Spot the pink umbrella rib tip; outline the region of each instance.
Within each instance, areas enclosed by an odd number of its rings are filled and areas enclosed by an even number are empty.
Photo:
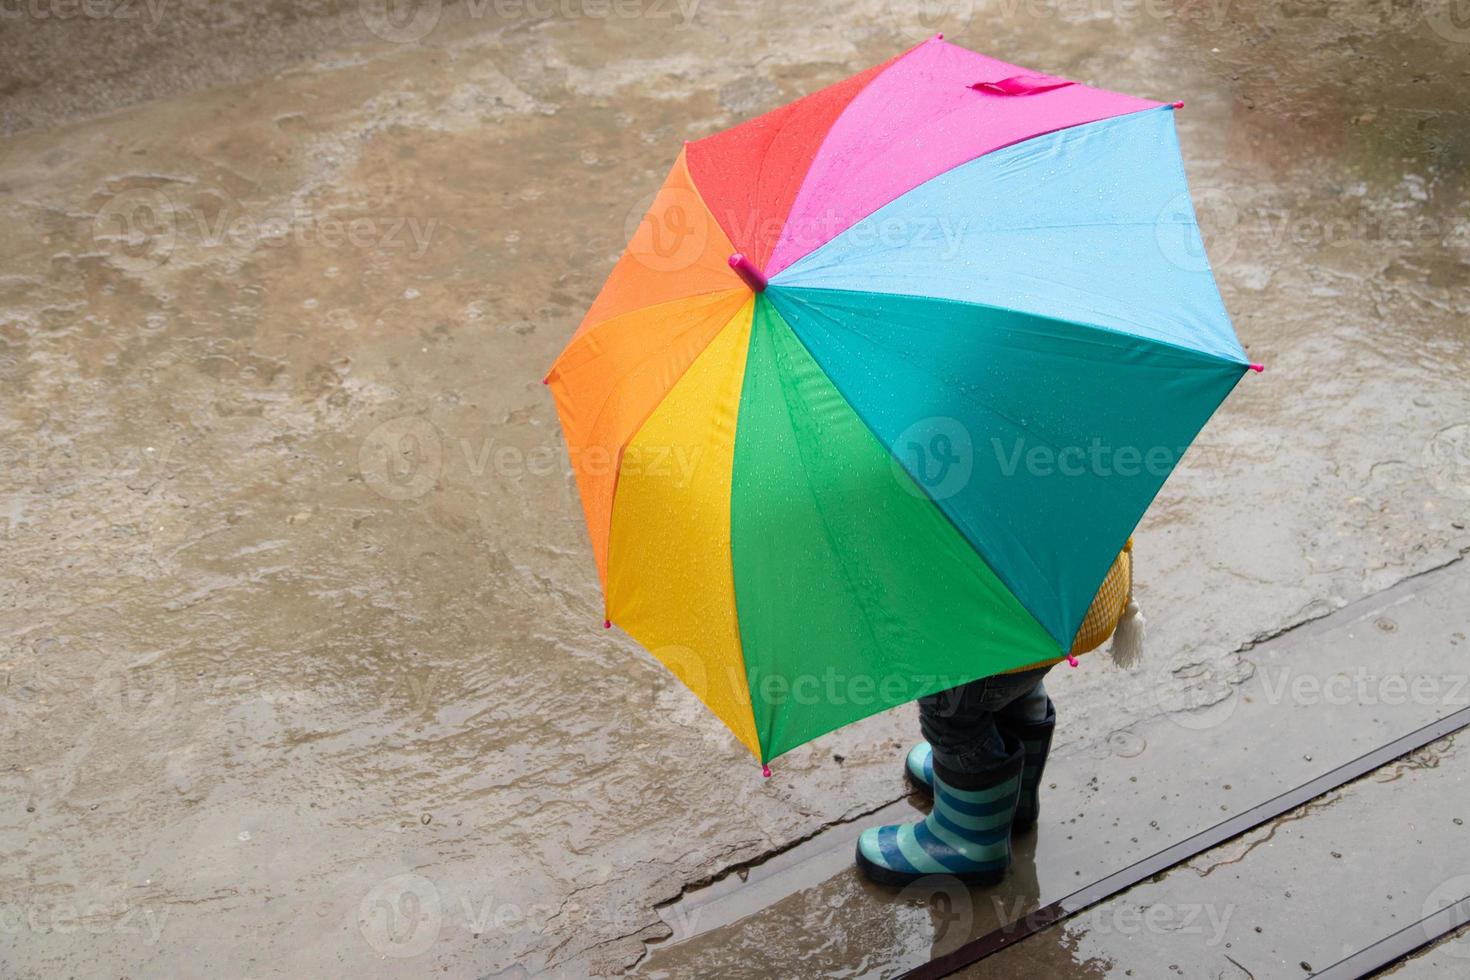
[[[604,629],[610,629],[612,625],[609,619],[605,619],[603,625]]]
[[[1177,110],[1184,108],[1185,103],[1181,100],[1182,101],[1176,101],[1171,104],[1172,108]]]
[[[1265,369],[1265,365],[1260,363],[1252,363],[1248,365],[1250,370],[1257,373],[1262,373]]]
[[[772,774],[770,767],[764,764],[762,766],[762,774],[763,778],[770,778]]]
[[[728,264],[736,273],[755,293],[762,293],[768,285],[768,280],[749,258],[742,253],[733,253],[728,260]]]
[[[1078,667],[1079,663],[1076,657],[1069,653],[1066,658],[1070,667],[1074,668]]]

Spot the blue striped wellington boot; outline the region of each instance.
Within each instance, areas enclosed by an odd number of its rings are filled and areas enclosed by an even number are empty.
[[[905,761],[905,772],[908,779],[915,789],[925,793],[932,793],[933,775],[933,754],[931,745],[926,741],[919,741],[909,752]]]
[[[1007,761],[983,774],[948,773],[941,767],[933,768],[934,807],[924,820],[866,829],[858,840],[856,860],[861,870],[873,881],[902,886],[929,875],[947,875],[969,884],[993,885],[1003,879],[1010,862],[1010,828],[1020,791],[1024,750],[1017,743]]]
[[[1046,718],[1041,722],[1023,723],[1004,722],[997,718],[997,727],[1007,735],[1021,741],[1025,755],[1021,790],[1013,827],[1015,832],[1021,832],[1031,829],[1036,824],[1039,812],[1039,790],[1042,776],[1049,752],[1056,720],[1054,705],[1048,700]]]
[[[1025,752],[1020,797],[1012,827],[1013,833],[1025,832],[1033,828],[1039,816],[1039,787],[1049,752],[1056,720],[1054,705],[1048,699],[1047,716],[1042,722],[1026,723],[1012,723],[997,719],[996,726],[1009,735],[1020,740]],[[910,783],[921,792],[932,793],[933,773],[933,751],[928,741],[921,741],[910,750],[905,761],[905,773]]]

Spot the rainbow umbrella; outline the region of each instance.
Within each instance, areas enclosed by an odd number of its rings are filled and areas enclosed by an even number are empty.
[[[605,598],[606,620],[626,630],[691,688],[762,763],[855,719],[973,679],[1064,656],[1113,560],[1197,431],[1251,366],[1236,338],[1200,245],[1170,106],[1020,69],[943,41],[940,36],[870,70],[729,130],[686,144],[595,302],[547,376],[566,437]]]

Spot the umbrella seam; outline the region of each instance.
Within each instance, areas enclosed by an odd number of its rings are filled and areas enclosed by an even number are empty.
[[[690,364],[640,424],[637,429],[629,438],[624,447],[633,443],[652,417],[683,380],[686,375],[725,331],[738,323],[740,309],[717,331],[703,350],[692,360]],[[734,608],[732,618],[735,636],[735,646],[742,668],[745,667],[744,645],[740,629],[738,610],[735,594],[735,580],[733,562],[730,571],[731,603]],[[764,748],[761,744],[760,733],[757,726],[747,672],[746,685],[746,701],[745,706],[749,715],[750,730],[755,736],[757,748],[753,753],[762,764],[769,761],[764,755]],[[733,479],[735,455],[735,442],[738,437],[738,413],[741,396],[744,388],[745,372],[742,368],[739,389],[735,396],[736,420],[731,438],[731,478],[733,487]],[[609,524],[608,551],[607,561],[609,584],[604,586],[605,605],[610,607],[610,596],[612,523],[610,518]],[[621,466],[619,466],[612,497],[612,508],[615,513],[617,490],[620,482]],[[733,544],[733,524],[726,550],[727,558],[731,555]],[[748,298],[741,306],[741,310],[750,304],[752,316],[751,327],[753,332],[754,305]],[[719,716],[704,698],[696,694],[700,700],[718,719]],[[743,747],[751,747],[732,729],[730,730]],[[647,649],[651,650],[640,637],[628,631],[631,636]],[[746,358],[748,362],[750,340],[747,338]]]
[[[958,522],[954,516],[915,481],[926,498],[950,523],[981,559],[1011,592],[1025,610],[1045,633],[1058,643],[1059,648],[1063,653],[1071,647],[1072,637],[1063,639],[1045,625],[1035,611],[1023,601],[1011,576],[1003,573],[989,554]],[[1015,551],[1024,556],[1036,576],[1037,581],[1047,588],[1049,597],[1054,601],[1053,608],[1057,610],[1064,633],[1069,626],[1073,638],[1085,615],[1085,608],[1074,626],[1071,622],[1075,610],[1070,609],[1065,596],[1052,586],[1044,570],[1038,565],[1029,548],[1020,539],[1009,536]],[[904,471],[908,472],[907,468],[878,433],[871,422],[851,400],[838,382],[822,366],[821,361],[810,349],[797,330],[788,324],[788,328],[831,382],[837,391],[859,419]],[[841,332],[846,332],[840,322],[825,314],[811,302],[798,294],[799,287],[788,287],[784,292],[794,301],[811,310],[812,314],[830,322]],[[990,414],[1016,425],[1014,421],[999,411],[966,395],[966,400]],[[1173,348],[1185,354],[1194,354],[1202,358],[1207,356],[1181,348]],[[1088,340],[1089,343],[1102,344],[1100,340]],[[1053,320],[1058,323],[1069,323],[1070,321]],[[1242,377],[1245,369],[1241,368]],[[923,371],[927,376],[929,371]]]
[[[869,220],[885,209],[936,180],[942,179],[962,167],[970,165],[996,152],[1034,140],[1069,130],[1097,124],[1118,122],[1146,112],[1161,110],[1175,111],[1174,106],[1168,103],[1160,103],[1152,107],[1078,123],[1028,137],[988,151],[954,166],[918,184],[875,209],[826,241],[818,245],[771,274],[771,285],[784,285],[794,288],[822,289],[826,287],[814,286],[802,286],[798,283],[780,281],[801,261],[814,257],[863,221]],[[978,234],[985,235],[1007,230],[1096,227],[1144,227],[1158,223],[1145,221],[1128,221],[1130,222],[1104,223],[1077,222],[1070,224],[1028,225],[1012,229],[990,226],[981,230]],[[1179,178],[1190,207],[1190,219],[1198,230],[1198,221],[1189,192],[1189,187],[1181,150],[1178,144],[1177,127],[1173,126],[1171,114],[1171,132],[1174,137],[1174,150],[1172,164]],[[1243,347],[1235,333],[1232,320],[1221,295],[1206,253],[1205,260],[1206,268],[1214,299],[1224,317],[1224,324],[1235,338],[1237,347]],[[901,246],[881,244],[873,250],[873,255],[879,257],[889,252],[898,251]],[[1045,315],[979,302],[971,304],[1039,316]],[[1126,332],[1085,321],[1067,321],[1117,333]],[[916,295],[905,293],[890,293],[884,290],[868,290],[847,289],[830,291],[871,292],[892,295]],[[1249,364],[1248,360],[1238,361],[1220,352],[1211,352],[1217,356],[1235,363]],[[816,268],[822,269],[838,267],[840,263],[832,262]],[[1170,344],[1186,350],[1192,349],[1176,344]],[[971,303],[964,300],[949,300],[955,302]],[[1171,343],[1160,339],[1160,343]],[[924,297],[938,299],[941,297]]]
[[[1064,649],[1071,644],[1056,636],[1022,600],[1011,577],[1001,572],[993,558],[984,551],[979,544],[958,522],[918,481],[914,481],[926,499],[944,516],[977,555],[1006,587],[1042,630]],[[907,473],[908,469],[878,433],[868,418],[861,412],[834,378],[822,368],[834,387],[858,418],[888,454]],[[1036,563],[1029,550],[1020,541],[1015,541],[1020,552],[1036,573],[1037,580],[1044,584],[1059,611],[1063,608],[1062,597],[1048,581],[1043,569]],[[801,297],[793,295],[792,299],[810,308],[814,315],[830,320],[840,331],[841,325],[833,318],[826,316],[812,304]],[[821,363],[794,328],[789,328],[820,368]]]
[[[813,364],[853,412],[868,432],[876,438],[871,429],[861,418],[831,380],[825,371],[807,349],[773,303],[763,297],[756,303],[765,302],[781,324],[811,360]],[[785,386],[780,384],[783,371],[779,352],[773,342],[769,341],[771,349],[771,358],[776,381],[780,392],[786,419],[791,429],[793,441],[796,441],[797,431],[791,401]],[[813,504],[813,508],[820,517],[823,536],[834,558],[841,554],[832,535],[827,516],[812,490],[812,480],[804,480],[802,485]],[[870,618],[863,603],[855,602],[862,617],[863,623],[869,637],[875,648],[881,648]],[[838,558],[835,563],[842,577],[846,592],[849,597],[856,598],[851,577],[846,563]],[[805,458],[798,441],[796,459],[804,475],[810,475]],[[770,745],[775,745],[774,730],[776,717],[774,713],[770,716],[771,734]],[[754,341],[756,326],[753,322],[752,345]],[[774,330],[768,321],[766,328]],[[732,554],[734,535],[732,529]],[[747,676],[749,673],[749,665],[747,661]],[[732,492],[732,511],[734,495]]]
[[[1064,653],[1071,643],[1058,638],[1022,600],[1012,582],[1000,572],[995,563],[965,531],[950,513],[935,500],[922,485],[909,474],[911,480],[929,504],[934,507],[1011,595],[1018,605],[1043,633],[1057,643],[1059,651]],[[908,469],[882,438],[867,417],[861,412],[804,341],[799,332],[782,317],[783,323],[864,428],[891,459],[907,474]],[[1032,565],[1041,580],[1046,578],[1026,548],[1020,548],[1021,552]],[[1047,583],[1059,609],[1062,605],[1062,597]],[[779,312],[774,300],[770,300],[773,308]],[[799,302],[806,302],[797,297],[792,297]]]
[[[1240,369],[1237,383],[1249,368],[1239,362],[1225,359],[1212,353],[1183,347],[1163,341],[1159,341],[1101,327],[1022,311],[1010,310],[1003,307],[935,297],[912,297],[938,303],[949,303],[1013,313],[1042,320],[1061,325],[1090,327],[1109,335],[1123,337],[1135,343],[1156,345],[1185,358],[1205,362],[1198,367],[1221,367],[1232,366]],[[811,310],[813,314],[830,322],[841,332],[849,332],[838,320],[823,313],[821,309],[800,293],[807,291],[818,293],[849,293],[859,295],[872,295],[865,291],[855,290],[827,290],[814,287],[799,287],[789,286],[775,290],[777,295],[786,295],[796,302]],[[945,508],[928,495],[926,490],[925,495],[955,526],[957,530],[971,545],[980,557],[1015,594],[1014,588],[1008,577],[1001,574],[995,564],[965,532]],[[1043,570],[1037,565],[1028,548],[1025,547],[1023,542],[1013,539],[1041,581],[1048,581]],[[1105,341],[1100,338],[1084,335],[1076,338],[1087,344],[1104,345]],[[1001,418],[1007,418],[1004,414],[965,396],[973,404]],[[1052,594],[1056,601],[1056,607],[1060,612],[1065,610],[1064,597],[1053,589]],[[853,410],[863,422],[877,437],[877,433],[867,418],[854,405]],[[1045,631],[1058,641],[1064,651],[1070,647],[1072,639],[1060,640],[1049,629]],[[846,401],[852,402],[833,378],[834,386]],[[1085,615],[1085,608],[1071,632],[1075,635],[1076,630],[1080,628],[1081,622]],[[791,328],[793,333],[805,347],[805,342],[795,328]],[[1070,616],[1065,616],[1062,620],[1064,624],[1070,623]],[[930,373],[915,365],[916,369],[927,375]],[[1027,607],[1027,611],[1036,619],[1036,613]],[[909,294],[878,294],[882,295],[898,295],[905,296]],[[820,360],[813,354],[813,358],[820,365]],[[886,445],[879,436],[879,443]],[[898,465],[903,466],[901,458]],[[776,301],[772,298],[773,306]],[[1153,496],[1157,497],[1157,490]],[[892,450],[888,449],[891,456]]]
[[[628,317],[646,314],[666,307],[684,303],[689,300],[701,297],[714,297],[722,293],[735,293],[740,291],[744,286],[730,286],[722,289],[696,292],[672,298],[665,301],[623,312],[599,321],[583,333],[572,338],[554,360],[547,373],[548,381],[560,374],[559,364],[572,352],[597,342],[604,327]],[[592,357],[601,356],[593,353]]]
[[[863,85],[831,120],[806,165],[797,183],[796,191],[786,212],[782,217],[782,224],[768,254],[763,256],[762,265],[767,265],[778,249],[793,210],[800,197],[813,166],[826,145],[832,131],[851,108],[854,102],[880,78],[912,54],[936,39],[925,40],[878,66],[879,70]],[[763,154],[761,161],[761,168],[757,175],[757,190],[764,176],[768,154]],[[824,90],[819,89],[802,98],[814,96]],[[727,228],[726,234],[733,239]]]
[[[793,295],[800,292],[836,294],[875,295],[920,299],[928,302],[952,304],[1030,317],[1072,327],[1081,327],[1112,336],[1122,337],[1145,344],[1152,344],[1186,355],[1204,358],[1223,365],[1238,366],[1242,371],[1249,370],[1249,363],[1217,352],[1194,348],[1159,338],[1144,336],[1106,325],[1078,319],[1069,319],[991,303],[903,292],[894,292],[878,289],[873,290],[780,284],[772,282],[772,288],[779,286],[784,293]],[[1101,339],[1087,339],[1088,343],[1103,344]]]
[[[617,443],[611,493],[609,493],[607,510],[609,522],[615,505],[622,467],[622,458],[627,446],[638,433],[672,388],[677,384],[713,341],[728,326],[728,322],[716,330],[673,381],[669,388],[639,421],[627,438]],[[637,361],[633,367],[614,383],[613,387],[599,406],[597,413],[585,431],[589,435],[595,432],[608,407],[615,399],[617,392],[628,380],[633,373],[670,348],[682,338],[694,331],[696,327],[688,327],[677,335],[671,343],[657,349]],[[606,589],[606,581],[611,562],[611,529],[610,524],[603,546],[604,559],[599,570],[604,590],[604,619],[610,619],[610,611]],[[569,451],[572,444],[568,441]]]
[[[772,278],[786,271],[802,260],[824,248],[853,227],[909,194],[961,167],[966,166],[984,157],[1030,141],[1080,127],[1127,117],[1164,108],[1173,108],[1167,103],[1157,103],[1129,112],[1083,120],[1025,137],[990,149],[957,163],[909,188],[860,217],[825,241],[821,242],[784,263],[772,274]],[[943,118],[963,110],[964,106],[958,106]],[[1081,87],[1096,91],[1105,91],[1079,84]],[[778,239],[777,250],[782,240]],[[801,194],[798,189],[798,201]],[[806,177],[803,181],[804,189]]]

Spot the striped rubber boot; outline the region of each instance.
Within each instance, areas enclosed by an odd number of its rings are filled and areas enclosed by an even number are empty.
[[[947,875],[969,884],[993,885],[1003,879],[1010,862],[1010,827],[1019,797],[1024,753],[1017,743],[1007,761],[985,773],[974,775],[948,773],[940,767],[933,768],[934,806],[927,818],[914,822],[870,828],[859,837],[855,861],[870,879],[884,884],[905,885],[929,875]]]
[[[1014,831],[1020,832],[1031,829],[1037,821],[1039,813],[1039,789],[1044,768],[1049,752],[1056,720],[1055,706],[1048,700],[1046,717],[1043,721],[1030,723],[1014,723],[997,720],[997,726],[1008,736],[1020,740],[1025,754],[1021,789],[1014,821]]]
[[[905,772],[908,779],[915,789],[932,795],[933,785],[933,753],[931,745],[926,741],[921,741],[910,750],[905,761]]]

